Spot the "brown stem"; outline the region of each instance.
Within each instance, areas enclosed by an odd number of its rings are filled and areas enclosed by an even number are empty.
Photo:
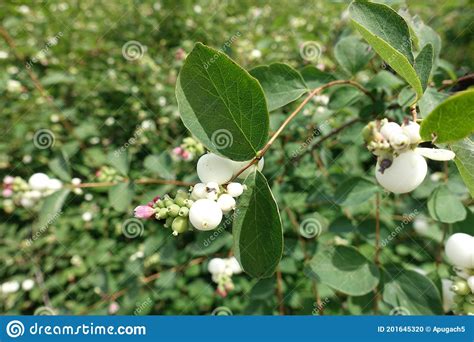
[[[304,107],[314,96],[327,89],[334,86],[339,85],[349,85],[354,87],[358,89],[369,97],[370,97],[373,102],[375,99],[371,93],[361,85],[355,81],[349,80],[335,80],[314,89],[309,94],[302,102],[285,120],[282,124],[275,132],[270,139],[263,148],[259,151],[257,156],[254,158],[234,176],[232,180],[234,180],[242,173],[254,164],[258,162],[265,154],[278,137],[282,132]]]
[[[453,80],[445,80],[442,82],[442,86],[438,88],[438,91],[440,91],[445,89],[451,86],[453,86],[459,83],[468,82],[472,82],[474,79],[474,73],[472,73],[467,75],[457,78],[459,79]]]
[[[277,285],[276,288],[277,297],[279,302],[279,311],[280,315],[285,315],[285,311],[283,294],[282,289],[282,275],[280,269],[278,268],[276,272]]]
[[[136,184],[163,184],[167,185],[186,186],[193,186],[193,183],[176,180],[154,179],[140,179],[133,182]],[[108,182],[86,183],[82,183],[77,186],[73,185],[68,186],[71,188],[87,188],[108,187],[113,186],[123,182],[129,182],[129,179],[125,179],[120,182]]]
[[[413,122],[416,122],[417,120],[417,115],[416,104],[412,104],[414,105],[410,106],[410,114],[411,112]]]

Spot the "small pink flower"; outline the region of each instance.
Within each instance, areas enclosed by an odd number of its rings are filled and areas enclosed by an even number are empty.
[[[10,176],[5,176],[3,180],[3,182],[5,185],[9,185],[13,184],[14,180],[14,177]]]
[[[225,290],[218,287],[216,291],[217,294],[223,298],[225,298],[227,296],[227,292]]]
[[[119,304],[117,302],[113,302],[111,303],[110,304],[108,309],[109,313],[110,314],[112,315],[118,312],[120,308]]]
[[[12,196],[13,194],[13,190],[10,188],[5,188],[2,192],[3,197],[7,198]]]
[[[190,153],[188,151],[184,150],[183,151],[181,154],[181,155],[184,160],[188,160],[190,156]]]
[[[100,169],[99,171],[98,169],[95,174],[96,177],[100,177],[101,173]]]
[[[155,196],[153,199],[153,203],[155,203],[162,197],[158,196]]]
[[[153,214],[154,216],[155,211],[154,209],[147,205],[143,205],[141,206],[137,206],[134,210],[134,215],[136,218],[140,218],[145,219],[150,218]]]
[[[177,147],[173,148],[172,152],[176,155],[181,155],[183,151],[184,150],[180,147]]]

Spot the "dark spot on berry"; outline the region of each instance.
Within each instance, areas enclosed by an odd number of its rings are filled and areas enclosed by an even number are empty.
[[[388,159],[384,159],[380,162],[380,166],[379,171],[383,174],[385,170],[389,168],[392,164],[392,160]]]

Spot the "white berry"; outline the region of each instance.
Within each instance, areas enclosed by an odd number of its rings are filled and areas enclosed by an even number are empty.
[[[224,213],[227,213],[235,208],[236,202],[234,198],[230,195],[228,194],[223,194],[218,198],[217,203],[221,209]]]
[[[235,257],[232,257],[227,260],[227,266],[232,270],[233,274],[240,274],[242,271],[241,267],[239,263]]]
[[[209,262],[208,267],[208,271],[212,274],[219,274],[224,272],[226,265],[224,259],[220,258],[214,258]]]
[[[399,134],[395,134],[391,135],[390,140],[390,144],[395,150],[399,151],[407,148],[410,144],[410,139],[405,133],[401,133]]]
[[[233,197],[238,197],[242,194],[244,189],[242,185],[242,184],[234,182],[228,184],[226,189],[228,194]]]
[[[212,153],[203,155],[199,158],[197,165],[197,173],[200,180],[204,183],[215,182],[219,184],[223,184],[227,182],[232,178],[233,174],[233,168],[232,161],[228,159],[224,158]]]
[[[427,164],[425,159],[420,155],[413,151],[407,151],[394,158],[390,167],[386,168],[383,173],[380,170],[380,160],[377,164],[375,174],[376,172],[376,178],[380,185],[389,191],[398,194],[410,192],[419,186],[423,181],[427,173]]]
[[[471,293],[473,293],[474,295],[474,276],[470,276],[467,280],[468,286],[470,287]]]
[[[417,122],[409,121],[407,125],[402,126],[402,129],[404,133],[408,136],[410,140],[410,144],[417,144],[422,141],[421,140],[420,131],[420,126]]]
[[[192,191],[191,196],[193,200],[197,200],[199,199],[206,198],[207,194],[206,185],[203,183],[198,183],[196,184],[195,184]]]
[[[30,186],[33,190],[37,190],[41,191],[47,189],[49,180],[49,178],[46,174],[42,173],[35,173],[30,177],[28,182]]]
[[[385,123],[384,123],[380,130],[380,132],[385,139],[389,141],[390,141],[392,136],[404,133],[402,129],[397,123],[393,122],[387,122]]]
[[[451,236],[447,241],[445,247],[445,252],[447,257],[452,265],[465,268],[474,268],[474,237],[464,233],[456,233]]]
[[[62,188],[63,184],[62,183],[59,179],[51,178],[53,179],[49,179],[47,187],[49,190],[56,191]]]
[[[189,219],[191,223],[196,229],[205,231],[214,229],[219,225],[222,219],[223,214],[221,209],[215,201],[207,199],[200,199],[193,203],[189,211]]]

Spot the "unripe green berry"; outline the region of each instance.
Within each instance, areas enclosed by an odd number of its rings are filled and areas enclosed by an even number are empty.
[[[187,198],[183,197],[176,197],[175,202],[178,206],[182,207],[186,206],[186,202]]]
[[[183,217],[177,217],[173,219],[172,226],[171,226],[174,235],[178,235],[177,234],[186,232],[188,229],[189,222],[187,218]]]
[[[464,303],[463,308],[463,310],[465,314],[474,315],[474,304],[468,303]]]
[[[456,294],[461,295],[466,295],[470,293],[470,289],[466,281],[462,280],[457,280],[452,286],[451,288]]]
[[[155,216],[157,220],[166,219],[168,216],[168,209],[166,208],[160,208]]]
[[[164,208],[165,206],[164,201],[160,199],[158,199],[155,203],[155,205],[159,208]]]
[[[180,208],[178,205],[173,203],[172,205],[168,206],[168,212],[171,217],[175,217],[178,216]]]
[[[193,206],[194,201],[189,199],[185,201],[185,203],[186,207],[191,208],[192,204]]]
[[[474,304],[474,294],[470,294],[466,296],[465,301],[471,304]]]
[[[174,201],[171,199],[165,199],[164,202],[165,206],[168,207],[169,207],[174,204]]]
[[[189,213],[189,208],[185,207],[181,207],[179,211],[178,215],[182,217],[187,217]]]
[[[179,198],[183,199],[187,199],[188,197],[188,193],[180,189],[181,190],[178,190],[176,195],[175,200]]]

